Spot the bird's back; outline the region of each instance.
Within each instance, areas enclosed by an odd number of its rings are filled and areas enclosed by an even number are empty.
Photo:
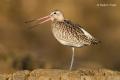
[[[96,44],[98,43],[98,41],[86,31],[78,25],[77,24],[73,24],[72,22],[68,20],[63,20],[65,21],[53,21],[52,24],[52,31],[54,36],[61,44],[75,47],[80,47],[85,45]]]

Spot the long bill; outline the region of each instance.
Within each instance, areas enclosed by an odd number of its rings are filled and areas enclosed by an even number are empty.
[[[51,20],[50,18],[47,19],[39,23],[40,24],[44,23]]]
[[[41,18],[35,19],[34,19],[26,21],[24,22],[26,23],[30,23],[36,21],[38,22],[41,21],[43,22],[40,22],[41,24],[50,20],[50,16],[49,15]],[[44,21],[42,21],[42,20],[43,20]]]
[[[51,17],[49,15],[41,18],[40,18],[27,21],[24,23],[30,23],[36,21],[37,21],[37,24],[30,27],[28,28],[30,29],[36,27],[41,24],[51,20]]]

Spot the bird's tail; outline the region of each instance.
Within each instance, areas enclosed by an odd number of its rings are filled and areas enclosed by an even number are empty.
[[[91,44],[94,45],[96,45],[102,42],[96,39],[92,39],[94,40],[91,40]]]

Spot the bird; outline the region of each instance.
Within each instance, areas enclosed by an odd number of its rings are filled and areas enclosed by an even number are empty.
[[[42,24],[48,21],[51,21],[51,26],[53,35],[56,39],[57,41],[63,45],[70,46],[72,50],[71,60],[69,70],[72,70],[74,61],[75,52],[75,48],[79,48],[89,45],[94,45],[99,43],[100,41],[98,40],[84,29],[80,25],[75,23],[70,20],[65,18],[63,13],[62,12],[58,10],[53,10],[55,11],[52,11],[49,15],[44,17],[31,20],[24,22],[27,23],[36,21],[39,23],[36,25]],[[32,27],[34,27],[33,25]]]

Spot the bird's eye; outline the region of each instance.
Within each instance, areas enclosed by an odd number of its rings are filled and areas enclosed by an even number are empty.
[[[53,13],[56,14],[56,12]]]

